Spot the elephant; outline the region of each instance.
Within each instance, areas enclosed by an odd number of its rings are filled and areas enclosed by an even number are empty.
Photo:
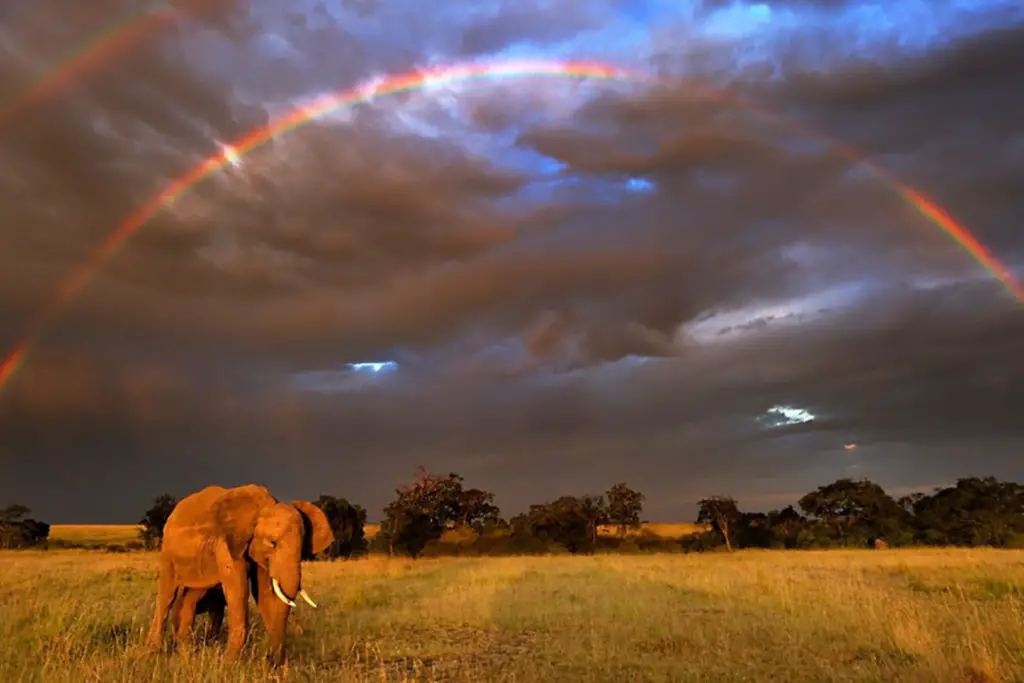
[[[159,557],[159,577],[155,611],[149,634],[149,647],[157,651],[162,647],[164,626],[169,612],[174,614],[176,636],[181,639],[190,633],[195,612],[208,594],[207,605],[216,627],[227,607],[228,634],[226,655],[229,660],[238,660],[246,639],[248,627],[248,600],[251,589],[268,633],[271,659],[274,664],[283,663],[286,625],[295,598],[300,597],[312,606],[317,606],[301,586],[301,561],[327,548],[334,540],[334,534],[324,513],[309,501],[278,502],[265,487],[251,484],[232,488],[210,486],[188,496],[177,503],[165,523]]]

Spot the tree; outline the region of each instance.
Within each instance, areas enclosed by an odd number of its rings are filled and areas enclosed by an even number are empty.
[[[412,557],[418,557],[429,541],[440,537],[443,529],[436,526],[429,515],[410,507],[400,500],[395,500],[384,509],[384,516],[379,533],[387,545],[389,556],[399,551]]]
[[[164,493],[154,498],[152,505],[144,514],[142,518],[138,523],[142,527],[139,532],[139,536],[146,548],[151,549],[158,548],[162,540],[164,527],[168,518],[174,509],[178,501],[169,494]]]
[[[365,527],[367,516],[366,510],[360,506],[349,503],[346,499],[326,495],[322,495],[314,502],[324,513],[330,524],[336,540],[324,551],[324,555],[329,558],[343,557],[347,558],[366,553],[367,545],[365,535]]]
[[[493,504],[493,494],[475,489],[463,490],[462,477],[454,473],[446,475],[429,474],[423,467],[419,467],[417,476],[411,484],[403,485],[395,489],[397,498],[385,508],[381,531],[391,553],[398,549],[417,557],[429,541],[440,538],[445,529],[464,523],[469,526],[497,522],[499,510]]]
[[[513,521],[516,532],[562,546],[571,553],[590,552],[593,548],[590,521],[581,500],[573,496],[564,496],[548,503],[531,505],[527,514],[516,517]]]
[[[954,486],[936,490],[932,496],[920,496],[913,504],[919,539],[931,544],[945,544],[967,546],[1024,547],[1024,486],[1013,482],[1002,482],[992,477],[980,478],[960,478]]]
[[[407,507],[418,510],[429,517],[434,526],[442,530],[457,521],[460,515],[460,500],[462,492],[462,476],[451,472],[446,476],[428,473],[421,465],[413,483],[400,486],[396,491],[399,500]]]
[[[0,511],[0,524],[18,524],[31,512],[30,508],[19,504],[11,504]]]
[[[0,511],[0,548],[9,549],[27,548],[44,544],[48,537],[50,529],[49,524],[28,517],[31,511],[28,507],[18,504],[12,504]]]
[[[717,495],[702,499],[698,503],[698,514],[696,522],[700,524],[709,524],[723,539],[729,552],[733,551],[733,532],[744,516],[739,510],[735,498]]]
[[[588,494],[580,498],[581,509],[587,520],[590,537],[592,545],[596,546],[599,526],[608,523],[608,514],[607,505],[603,496],[597,495],[598,496]]]
[[[465,528],[471,528],[481,534],[487,526],[494,526],[498,523],[500,512],[499,508],[493,504],[495,497],[493,493],[474,488],[461,491],[458,496],[458,524]]]
[[[773,510],[767,513],[767,525],[774,539],[784,547],[789,548],[795,547],[796,541],[799,531],[806,519],[791,505],[779,510]]]
[[[734,530],[730,530],[734,546],[740,548],[771,548],[776,544],[769,522],[769,518],[766,513],[754,512],[742,512]]]
[[[891,541],[894,537],[902,540],[910,528],[911,516],[877,484],[868,480],[855,480],[844,478],[810,492],[801,498],[798,503],[807,515],[816,518],[825,533],[823,540],[835,541],[840,545],[866,545],[880,537]]]
[[[638,528],[645,498],[643,494],[628,487],[625,482],[613,485],[605,494],[607,505],[606,509],[608,521],[618,527],[620,536],[625,536],[629,528]]]
[[[928,497],[924,492],[915,492],[901,497],[896,501],[904,510],[910,514],[915,514],[915,508],[922,500]],[[938,488],[937,491],[942,489]]]

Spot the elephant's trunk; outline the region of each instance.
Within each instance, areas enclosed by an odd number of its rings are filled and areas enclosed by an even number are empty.
[[[271,559],[269,570],[273,593],[283,603],[291,607],[295,607],[295,601],[301,587],[301,569],[298,549],[293,553],[286,551]]]

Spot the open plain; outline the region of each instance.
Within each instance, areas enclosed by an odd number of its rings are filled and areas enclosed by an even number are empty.
[[[401,559],[372,556],[361,560],[306,563],[303,581],[321,608],[298,607],[289,625],[289,663],[275,672],[264,663],[258,614],[242,664],[222,662],[220,643],[199,644],[207,623],[198,619],[197,642],[181,652],[147,655],[142,640],[152,615],[157,557],[151,552],[111,553],[94,550],[7,551],[0,554],[0,680],[6,681],[390,681],[415,680],[494,681],[919,681],[950,682],[1024,681],[1024,551],[915,549],[880,551],[745,551],[734,553]]]

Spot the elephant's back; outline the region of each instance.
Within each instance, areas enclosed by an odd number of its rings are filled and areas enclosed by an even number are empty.
[[[172,527],[180,525],[192,525],[201,520],[206,521],[210,518],[214,504],[227,491],[224,487],[213,485],[189,495],[179,501],[167,519],[165,527]]]

